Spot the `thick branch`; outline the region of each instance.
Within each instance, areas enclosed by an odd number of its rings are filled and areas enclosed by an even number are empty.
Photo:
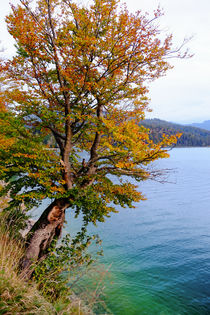
[[[66,137],[65,136],[61,134],[52,127],[50,126],[46,127],[51,130],[54,135],[55,133],[55,135],[63,140],[66,140]]]
[[[101,137],[100,133],[98,132],[95,133],[95,138],[92,146],[90,152],[90,160],[89,162],[93,160],[93,159],[97,157],[97,150],[100,143]],[[102,117],[102,105],[101,105],[99,100],[98,99],[97,113],[97,117],[99,120],[100,122],[100,118]]]
[[[52,132],[55,139],[60,149],[61,153],[62,156],[64,152],[64,148],[63,141],[62,141],[60,136],[56,131],[49,127],[49,128]]]

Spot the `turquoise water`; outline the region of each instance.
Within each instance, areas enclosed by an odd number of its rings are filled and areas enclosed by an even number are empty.
[[[105,292],[107,305],[113,314],[120,315],[205,315],[210,314],[210,148],[181,148],[172,150],[170,158],[157,162],[156,166],[160,169],[164,168],[171,169],[166,184],[151,181],[140,184],[140,190],[144,192],[148,200],[137,205],[136,209],[120,209],[118,214],[114,214],[104,223],[99,224],[97,229],[92,227],[91,231],[98,232],[103,242],[104,255],[102,262],[107,266],[111,265],[111,281],[107,282]],[[69,229],[75,228],[77,224],[69,214],[71,221]]]

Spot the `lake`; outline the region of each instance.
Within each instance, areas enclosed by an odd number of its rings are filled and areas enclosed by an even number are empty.
[[[199,315],[210,314],[210,148],[178,148],[171,151],[171,157],[157,162],[156,166],[160,169],[170,169],[169,175],[165,184],[152,181],[143,182],[140,186],[140,190],[145,194],[148,200],[138,203],[135,209],[119,209],[119,214],[114,214],[104,223],[100,223],[96,230],[93,226],[90,230],[98,233],[103,241],[104,257],[100,260],[107,266],[111,265],[111,282],[107,281],[105,292],[106,296],[106,304],[113,314],[120,315]],[[67,215],[71,221],[71,225],[67,228],[74,229],[77,225],[69,211]]]

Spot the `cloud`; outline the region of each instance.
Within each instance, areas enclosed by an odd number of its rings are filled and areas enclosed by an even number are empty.
[[[180,122],[184,121],[189,122],[210,119],[210,98],[209,94],[210,74],[210,35],[209,37],[210,23],[209,15],[210,9],[210,0],[200,0],[199,3],[194,0],[178,0],[174,1],[170,0],[126,0],[129,10],[135,11],[139,10],[151,12],[159,6],[165,10],[165,16],[161,17],[159,24],[161,29],[167,33],[174,33],[174,44],[179,45],[186,36],[194,35],[194,37],[188,45],[190,49],[194,54],[194,57],[189,60],[170,60],[174,65],[174,69],[169,71],[166,76],[151,84],[150,95],[152,100],[150,107],[154,109],[152,115],[167,120]],[[0,22],[1,32],[1,46],[7,48],[4,54],[10,56],[15,52],[14,43],[7,31],[5,23],[3,21],[5,16],[10,10],[8,0],[1,0]],[[12,0],[12,3],[19,3],[19,0]]]
[[[130,9],[135,10],[140,9],[151,12],[160,5],[165,11],[165,16],[161,18],[159,24],[163,30],[173,33],[174,41],[176,45],[182,42],[185,36],[189,36],[194,35],[193,39],[187,44],[194,55],[190,60],[173,60],[174,69],[169,72],[166,77],[159,79],[151,85],[151,91],[150,95],[152,100],[150,106],[155,110],[149,115],[172,121],[189,122],[210,119],[210,99],[209,95],[210,75],[210,35],[209,37],[210,23],[209,15],[210,9],[210,4],[209,0],[200,0],[199,2],[191,0],[178,0],[174,1],[168,0],[142,0],[141,2],[133,0],[126,1]]]

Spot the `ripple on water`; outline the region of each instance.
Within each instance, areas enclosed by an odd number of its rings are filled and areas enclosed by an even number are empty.
[[[163,184],[151,182],[140,183],[140,190],[146,194],[148,200],[137,204],[136,210],[120,210],[119,214],[114,214],[104,223],[98,225],[98,229],[92,228],[91,231],[98,232],[103,240],[104,256],[101,261],[107,265],[111,264],[112,280],[106,287],[106,303],[114,315],[210,315],[210,182],[210,148],[189,148],[187,149],[176,149],[171,152],[171,158],[159,162],[159,168],[177,169],[168,179],[168,183]]]

